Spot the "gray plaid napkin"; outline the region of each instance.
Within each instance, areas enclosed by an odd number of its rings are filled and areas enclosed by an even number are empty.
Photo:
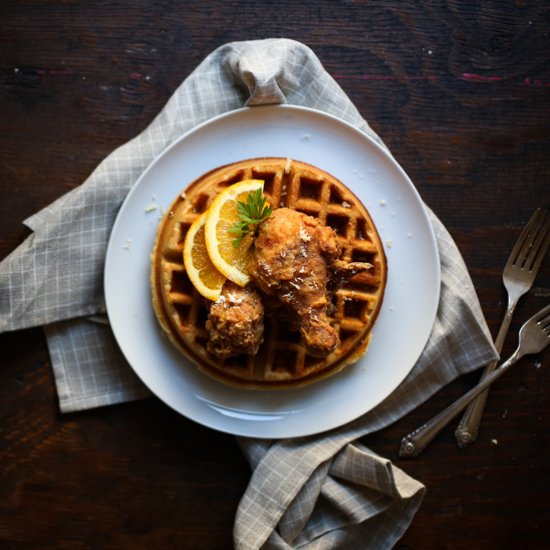
[[[139,398],[149,394],[122,357],[112,336],[105,314],[102,280],[104,258],[109,234],[122,201],[145,167],[174,140],[198,124],[214,116],[242,106],[277,103],[302,105],[329,112],[360,128],[382,143],[333,79],[326,72],[313,52],[302,44],[284,38],[226,44],[210,54],[180,86],[157,117],[144,132],[106,157],[85,183],[25,221],[34,233],[0,264],[0,332],[44,325],[62,412],[75,411]],[[358,442],[359,437],[387,426],[423,402],[451,380],[494,359],[496,355],[468,272],[452,239],[434,215],[430,214],[436,233],[442,265],[441,299],[435,326],[420,360],[400,387],[377,408],[346,426],[315,437],[276,441],[238,439],[254,473],[237,511],[234,534],[237,549],[275,548],[280,549],[391,548],[407,529],[424,495],[424,486]]]

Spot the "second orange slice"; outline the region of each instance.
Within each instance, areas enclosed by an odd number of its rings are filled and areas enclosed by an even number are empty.
[[[207,213],[206,211],[194,221],[188,231],[184,242],[183,255],[184,264],[189,278],[193,285],[202,296],[214,301],[220,296],[222,287],[226,279],[226,277],[218,271],[210,259],[207,250],[205,239],[205,224]]]

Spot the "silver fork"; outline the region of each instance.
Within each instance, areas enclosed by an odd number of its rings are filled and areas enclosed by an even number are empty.
[[[524,355],[538,353],[542,351],[550,342],[550,303],[528,320],[520,329],[518,346],[511,356],[476,386],[428,422],[402,439],[399,451],[400,457],[413,457],[418,455],[434,438],[442,429],[477,397],[499,378],[515,363]]]
[[[550,217],[545,210],[537,209],[521,233],[506,263],[503,274],[503,282],[508,294],[508,303],[505,315],[495,341],[495,348],[500,354],[515,309],[520,297],[527,293],[532,286],[543,258],[550,244]],[[462,448],[467,446],[477,438],[479,427],[489,390],[487,390],[471,403],[464,414],[455,432],[455,436],[458,446]],[[499,362],[496,361],[486,366],[480,379],[482,380],[494,370]]]

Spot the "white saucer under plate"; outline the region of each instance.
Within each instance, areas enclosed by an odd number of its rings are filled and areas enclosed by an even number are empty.
[[[106,256],[105,291],[108,314],[115,337],[126,359],[146,386],[165,403],[186,417],[211,428],[236,435],[266,438],[284,438],[310,435],[338,427],[373,409],[395,390],[414,366],[426,343],[433,325],[439,300],[440,264],[434,233],[425,208],[415,188],[403,170],[389,154],[365,133],[337,118],[312,109],[285,105],[243,108],[212,119],[184,135],[167,149],[147,168],[124,201],[113,228]],[[367,207],[383,240],[388,261],[388,279],[384,300],[367,354],[354,365],[328,379],[301,389],[280,391],[255,391],[232,388],[209,378],[181,356],[161,333],[151,305],[149,281],[150,255],[161,213],[190,182],[211,169],[234,161],[263,156],[290,157],[310,163],[331,173],[351,188]]]

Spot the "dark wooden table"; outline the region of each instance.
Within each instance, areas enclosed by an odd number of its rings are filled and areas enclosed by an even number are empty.
[[[506,295],[501,283],[502,268],[519,231],[536,207],[548,204],[550,184],[550,9],[541,2],[481,2],[322,1],[305,3],[287,1],[145,1],[22,0],[0,3],[0,259],[9,254],[27,236],[22,220],[82,182],[107,154],[145,128],[181,82],[212,49],[231,40],[290,36],[309,45],[397,157],[425,200],[452,233],[470,270],[491,330],[495,335],[505,309]],[[46,343],[40,327],[0,335],[0,548],[16,549],[231,548],[234,513],[249,480],[249,469],[232,436],[214,432],[177,415],[155,398],[68,415],[59,414]],[[451,426],[417,459],[404,461],[397,456],[399,439],[474,385],[479,374],[462,377],[397,424],[365,439],[364,443],[427,485],[427,497],[398,548],[542,548],[550,542],[548,371],[548,352],[525,359],[496,384],[491,393],[478,442],[464,450],[457,449]],[[519,305],[503,355],[513,351],[520,322],[550,300],[549,258],[534,287]]]

